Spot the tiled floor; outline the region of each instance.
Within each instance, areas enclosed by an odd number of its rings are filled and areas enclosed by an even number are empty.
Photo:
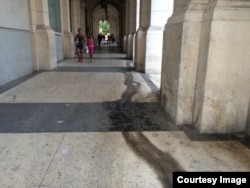
[[[92,64],[86,55],[83,64],[78,63],[76,59],[69,59],[59,63],[55,70],[40,73],[3,86],[0,91],[0,188],[28,188],[32,187],[65,188],[150,188],[171,187],[172,171],[250,171],[250,149],[240,141],[245,140],[246,136],[228,135],[224,136],[212,135],[205,136],[197,135],[189,128],[178,127],[174,125],[159,104],[160,75],[144,75],[133,70],[133,62],[126,60],[125,55],[115,48],[110,51],[103,47],[102,51],[96,51]]]

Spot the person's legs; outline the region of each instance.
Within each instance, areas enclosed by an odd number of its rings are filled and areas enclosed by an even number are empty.
[[[90,59],[92,58],[92,54],[91,47],[88,47],[88,48]]]
[[[79,57],[80,61],[78,62],[82,62],[83,56],[82,48],[79,48],[79,53],[80,57],[79,55],[80,59]]]
[[[80,48],[78,47],[77,46],[76,51],[78,58],[78,62],[80,62]]]
[[[94,48],[94,47],[89,47],[89,52],[91,63],[92,61],[93,54]]]

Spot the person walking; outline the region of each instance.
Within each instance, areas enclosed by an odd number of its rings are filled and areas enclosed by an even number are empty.
[[[93,55],[94,51],[94,39],[92,35],[93,34],[89,34],[87,40],[87,44],[89,52],[90,58],[90,62],[92,62]]]
[[[81,31],[83,29],[79,28],[78,27],[78,32],[75,37],[76,46],[76,50],[78,58],[78,62],[82,63],[83,56],[83,52],[82,50],[85,42],[85,38]]]
[[[98,46],[100,50],[101,42],[103,40],[103,36],[100,32],[97,37],[98,42]]]

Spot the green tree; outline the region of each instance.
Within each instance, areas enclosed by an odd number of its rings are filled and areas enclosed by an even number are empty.
[[[99,24],[99,28],[102,32],[102,33],[106,35],[108,33],[110,33],[110,26],[108,22],[106,21],[102,21],[104,22],[100,21]]]

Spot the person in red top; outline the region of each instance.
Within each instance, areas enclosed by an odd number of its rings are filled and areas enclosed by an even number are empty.
[[[92,35],[93,34],[89,34],[87,40],[87,44],[89,52],[91,63],[92,61],[94,50],[94,39]]]

